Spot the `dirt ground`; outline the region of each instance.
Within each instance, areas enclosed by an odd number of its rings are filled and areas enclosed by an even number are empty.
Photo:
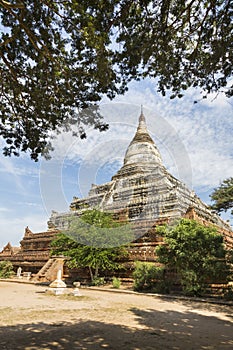
[[[115,293],[85,289],[81,289],[82,296],[77,297],[65,295],[61,296],[56,296],[45,293],[47,287],[24,284],[4,282],[0,281],[0,350],[37,350],[41,349],[52,350],[94,349],[135,350],[178,349],[182,350],[201,349],[216,350],[233,349],[233,307],[199,302],[168,299],[155,296]]]

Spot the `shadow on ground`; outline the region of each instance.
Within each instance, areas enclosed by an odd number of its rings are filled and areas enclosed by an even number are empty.
[[[226,316],[233,318],[233,305],[225,303],[220,300],[220,302],[216,302],[218,301],[214,299],[204,299],[203,297],[203,301],[200,301],[194,298],[190,297],[191,298],[186,300],[184,299],[177,299],[170,297],[170,294],[168,297],[159,295],[159,299],[166,302],[172,301],[174,303],[178,303],[183,305],[191,309],[198,309],[205,310],[209,312],[213,312],[220,313],[218,312],[224,313],[229,315]]]
[[[190,311],[184,313],[171,311],[162,312],[153,310],[142,310],[135,308],[129,309],[138,325],[134,328],[103,322],[79,319],[77,313],[73,316],[77,317],[73,322],[66,323],[62,322],[52,323],[43,323],[21,324],[10,326],[0,327],[0,350],[74,350],[78,349],[87,350],[107,349],[120,350],[154,350],[158,349],[171,350],[193,350],[201,349],[216,350],[233,349],[233,323],[227,320],[219,319],[218,316],[206,316]]]

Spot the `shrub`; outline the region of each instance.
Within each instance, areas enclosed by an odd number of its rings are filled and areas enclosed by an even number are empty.
[[[197,274],[193,271],[191,270],[187,270],[189,271],[182,271],[181,276],[181,280],[182,290],[185,295],[192,296],[200,295],[204,292],[204,288],[205,284],[203,283],[199,283]]]
[[[0,278],[10,278],[13,274],[14,273],[13,270],[13,266],[11,262],[9,261],[0,261]]]
[[[105,284],[105,280],[104,277],[95,277],[91,283],[91,285],[96,286],[100,286]]]
[[[177,276],[179,277],[183,292],[187,295],[202,295],[205,291],[206,282],[216,283],[220,281],[224,283],[227,281],[229,273],[229,265],[226,260],[226,251],[223,242],[223,236],[217,233],[216,229],[213,227],[206,227],[193,220],[185,219],[181,219],[177,224],[165,227],[159,229],[164,239],[165,245],[161,245],[156,248],[156,254],[160,263],[165,264],[167,271],[172,270],[176,270]]]
[[[164,277],[164,267],[160,267],[156,266],[152,263],[140,262],[136,262],[136,264],[135,269],[133,273],[134,283],[134,289],[137,291],[148,290],[159,293],[169,292],[169,289]]]
[[[121,284],[121,282],[119,278],[113,277],[112,282],[113,288],[118,289],[120,288]]]

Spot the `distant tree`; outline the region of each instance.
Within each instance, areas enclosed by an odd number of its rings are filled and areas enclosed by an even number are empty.
[[[0,278],[9,278],[14,274],[13,270],[13,266],[11,262],[9,261],[0,261]]]
[[[165,245],[161,245],[157,247],[156,252],[159,262],[165,264],[166,268],[176,272],[181,281],[183,290],[186,294],[197,295],[201,294],[203,291],[207,282],[226,281],[229,272],[226,260],[226,252],[224,247],[222,235],[218,234],[215,228],[211,227],[206,227],[193,220],[183,219],[176,225],[159,228],[161,233],[163,234]]]
[[[47,155],[51,147],[51,132],[69,128],[73,122],[80,128],[78,133],[81,138],[86,137],[86,126],[92,126],[101,131],[107,128],[96,106],[104,94],[112,99],[115,95],[126,92],[128,82],[133,79],[138,80],[145,77],[157,77],[158,89],[164,96],[169,88],[172,92],[170,97],[182,97],[185,90],[190,87],[200,87],[204,92],[204,97],[211,92],[219,92],[222,88],[228,96],[233,96],[233,88],[228,81],[232,75],[233,57],[232,22],[233,4],[231,0],[182,0],[178,1],[164,0],[108,0],[102,1],[82,0],[78,1],[74,0],[61,1],[53,0],[0,0],[1,29],[0,38],[0,109],[1,113],[0,134],[7,141],[3,151],[6,156],[15,155],[28,151],[32,159],[37,160],[40,155]]]
[[[56,239],[51,242],[52,251],[51,254],[62,254],[69,257],[68,265],[71,267],[88,267],[89,269],[91,280],[98,278],[99,270],[115,270],[122,267],[120,260],[128,255],[126,248],[126,246],[133,238],[130,227],[125,223],[119,223],[114,220],[112,214],[106,213],[96,210],[88,210],[82,214],[80,218],[72,218],[70,222],[69,229],[58,235]]]
[[[210,195],[211,199],[214,203],[211,207],[213,209],[220,213],[220,212],[225,211],[226,211],[233,208],[233,177],[231,177],[226,179],[221,183],[219,187],[214,189],[213,193]],[[233,210],[231,210],[231,214],[233,215]]]

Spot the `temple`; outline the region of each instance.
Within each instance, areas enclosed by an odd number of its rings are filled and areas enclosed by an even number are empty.
[[[101,185],[92,185],[87,198],[80,198],[74,197],[68,212],[62,213],[53,212],[48,222],[48,232],[34,234],[27,228],[20,248],[14,253],[13,248],[8,244],[0,254],[0,260],[8,258],[17,266],[25,266],[35,273],[36,278],[45,277],[47,271],[51,271],[50,267],[60,263],[49,256],[49,244],[59,230],[67,229],[70,217],[79,216],[87,209],[99,208],[104,211],[113,213],[118,219],[130,222],[134,231],[135,239],[130,248],[130,260],[155,261],[154,249],[157,244],[161,244],[162,240],[156,232],[156,226],[166,223],[171,223],[183,217],[195,220],[205,225],[212,225],[223,235],[226,248],[233,248],[233,233],[229,224],[208,208],[193,191],[188,189],[184,184],[169,173],[163,164],[160,153],[148,132],[144,115],[141,113],[136,132],[126,151],[123,165],[110,181]]]
[[[210,210],[207,205],[202,202],[195,193],[187,188],[184,184],[169,173],[163,164],[160,153],[148,132],[144,115],[141,113],[138,126],[134,136],[126,151],[123,165],[119,170],[112,178],[110,182],[100,185],[93,185],[87,197],[80,199],[75,196],[70,205],[70,211],[66,213],[60,213],[53,212],[48,223],[50,228],[55,227],[59,229],[63,229],[67,227],[67,216],[80,215],[84,210],[88,209],[99,208],[104,211],[113,213],[123,217],[133,225],[136,237],[138,242],[151,241],[155,227],[159,224],[168,223],[183,217],[196,220],[206,225],[214,225],[224,236],[225,242],[228,246],[233,244],[233,239],[230,225],[221,219],[219,215]]]

